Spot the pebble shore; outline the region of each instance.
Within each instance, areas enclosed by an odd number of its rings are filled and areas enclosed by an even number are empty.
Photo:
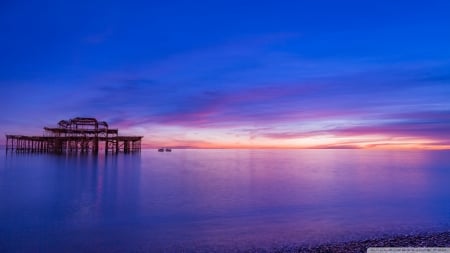
[[[387,237],[375,239],[337,243],[324,244],[319,246],[295,248],[278,249],[273,252],[280,252],[319,253],[330,253],[367,252],[368,247],[450,247],[450,232],[442,232],[440,233],[431,233],[412,235],[407,235]]]
[[[209,253],[211,252],[216,253],[230,252],[245,253],[365,253],[369,247],[413,247],[417,248],[426,247],[450,247],[450,231],[444,232],[422,233],[404,235],[384,236],[367,239],[342,242],[326,243],[317,245],[305,246],[294,245],[276,246],[266,248],[258,247],[254,247],[245,249],[241,248],[235,248],[209,247],[205,248],[201,247],[193,249],[187,249],[182,245],[176,247],[161,249],[159,250],[154,248],[145,250],[139,250],[131,251],[136,253],[145,252],[160,252]]]

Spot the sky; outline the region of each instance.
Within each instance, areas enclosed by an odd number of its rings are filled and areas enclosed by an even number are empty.
[[[165,146],[199,148],[329,148],[450,149],[450,0],[405,1],[401,0],[333,1],[244,1],[16,1],[0,1],[0,132],[7,134],[23,134],[42,135],[42,126],[54,126],[61,120],[76,117],[93,117],[106,121],[122,135],[143,135],[145,147]]]

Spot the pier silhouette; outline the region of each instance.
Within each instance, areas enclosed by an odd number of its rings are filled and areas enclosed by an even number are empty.
[[[141,148],[141,141],[144,136],[120,136],[117,129],[110,129],[108,125],[105,121],[99,121],[95,118],[89,118],[78,117],[68,120],[61,120],[56,127],[44,127],[44,136],[38,136],[12,135],[6,135],[6,151],[27,152],[58,153],[80,152],[83,153],[98,153],[101,147],[103,146],[105,153],[116,153],[123,152],[125,153],[140,152]]]

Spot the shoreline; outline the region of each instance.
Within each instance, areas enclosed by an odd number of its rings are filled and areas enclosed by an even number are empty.
[[[337,253],[358,252],[367,252],[368,247],[450,247],[450,230],[445,232],[437,232],[421,233],[409,235],[395,235],[376,238],[342,242],[326,243],[309,247],[301,246],[286,247],[278,248],[268,252],[291,252],[314,253],[318,253],[333,252]]]

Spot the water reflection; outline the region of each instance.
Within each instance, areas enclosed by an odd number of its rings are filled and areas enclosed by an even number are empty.
[[[29,251],[34,249],[53,252],[63,250],[74,252],[84,251],[177,250],[181,248],[227,250],[254,246],[263,247],[287,243],[307,243],[363,237],[377,234],[448,228],[450,208],[450,187],[447,182],[450,178],[449,151],[384,151],[362,150],[177,150],[171,153],[160,153],[149,150],[136,155],[122,155],[114,156],[2,154],[0,172],[0,251]]]

